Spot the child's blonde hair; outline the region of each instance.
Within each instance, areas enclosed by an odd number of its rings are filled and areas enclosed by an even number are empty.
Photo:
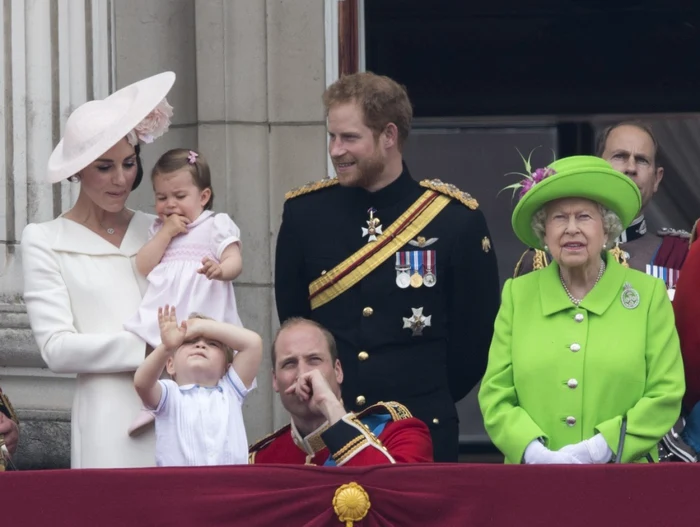
[[[219,343],[225,354],[226,360],[229,365],[233,360],[234,354],[234,350],[228,346],[220,342]],[[188,316],[188,320],[191,319],[214,320],[216,320],[212,318],[199,313],[194,312]]]
[[[151,176],[152,181],[159,175],[172,173],[186,168],[192,176],[193,182],[201,192],[208,188],[211,192],[209,200],[204,206],[204,210],[212,210],[214,199],[214,191],[211,185],[211,177],[209,165],[204,157],[201,153],[191,150],[179,148],[168,151],[159,158],[152,171]]]

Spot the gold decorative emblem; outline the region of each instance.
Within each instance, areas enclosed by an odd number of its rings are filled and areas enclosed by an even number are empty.
[[[333,508],[340,521],[345,523],[346,527],[352,527],[354,522],[359,522],[366,516],[371,506],[368,494],[359,484],[353,482],[340,486],[336,491],[333,500]]]
[[[491,249],[491,243],[488,237],[484,237],[482,240],[481,244],[482,246],[482,250],[486,253],[488,253]]]
[[[419,236],[414,240],[410,240],[408,243],[413,246],[422,248],[427,247],[439,240],[435,237],[427,239],[423,236]]]

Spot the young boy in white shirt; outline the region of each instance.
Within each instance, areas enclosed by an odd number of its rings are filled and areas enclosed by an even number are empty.
[[[178,324],[175,308],[167,306],[158,309],[158,318],[162,341],[136,371],[134,381],[136,390],[146,408],[153,409],[156,419],[156,462],[158,466],[191,466],[247,464],[248,444],[241,409],[245,397],[257,385],[255,380],[262,358],[262,339],[255,332],[229,324],[194,315]],[[174,380],[160,380],[164,368]]]

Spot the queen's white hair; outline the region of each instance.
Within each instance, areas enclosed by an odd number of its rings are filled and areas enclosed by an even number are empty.
[[[622,233],[623,229],[622,223],[619,217],[616,213],[597,202],[597,204],[602,217],[603,229],[606,236],[606,243],[608,248],[617,237]],[[538,239],[541,246],[544,246],[544,240],[547,215],[546,204],[534,214],[531,221],[531,228]]]

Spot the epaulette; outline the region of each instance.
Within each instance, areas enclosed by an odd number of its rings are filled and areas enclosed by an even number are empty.
[[[545,268],[549,265],[549,259],[546,252],[539,249],[529,248],[523,252],[514,269],[513,278],[516,278],[527,273]],[[532,260],[531,265],[523,265],[532,252]],[[525,268],[523,273],[523,267]]]
[[[338,178],[324,178],[323,180],[308,183],[308,184],[298,187],[289,191],[285,195],[285,200],[287,200],[306,194],[322,189],[330,187],[338,184]]]
[[[472,210],[476,210],[478,207],[478,202],[468,193],[460,190],[455,185],[443,182],[438,179],[433,179],[431,180],[422,180],[419,184],[423,187],[431,189],[458,200]]]
[[[290,429],[291,425],[290,423],[271,433],[249,446],[249,463],[252,463],[257,452],[263,449],[269,445],[273,441],[280,436],[285,433]]]
[[[619,247],[619,243],[616,243],[615,247],[614,247],[608,251],[611,256],[615,259],[617,263],[621,264],[624,267],[629,267],[628,258],[628,254],[623,250]]]
[[[356,417],[360,418],[368,415],[380,413],[384,414],[389,413],[391,416],[393,421],[397,421],[414,417],[413,416],[407,407],[397,402],[391,401],[387,402],[379,402],[356,414]]]

